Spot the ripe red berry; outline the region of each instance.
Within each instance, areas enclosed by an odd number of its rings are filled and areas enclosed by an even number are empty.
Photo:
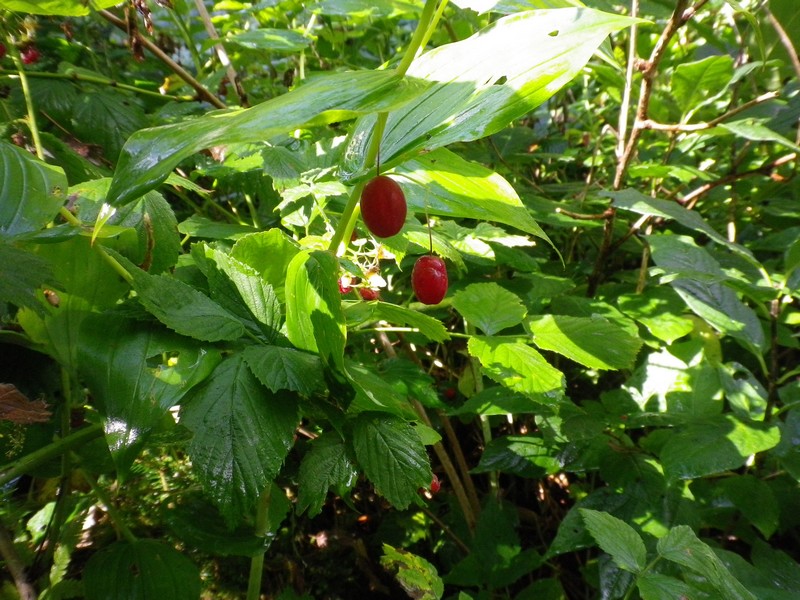
[[[434,474],[429,488],[430,492],[434,495],[439,492],[441,487],[441,483],[437,476]]]
[[[7,50],[7,49],[4,43],[0,42],[0,60],[1,60],[6,56]]]
[[[360,202],[362,218],[370,232],[377,237],[383,238],[393,236],[400,232],[406,219],[407,206],[404,194],[399,185],[391,178],[382,175],[374,178],[365,186],[362,192]]]
[[[379,291],[371,288],[361,287],[363,288],[358,288],[359,295],[365,300],[368,301],[377,300],[379,297]]]
[[[416,262],[412,271],[412,288],[418,300],[424,304],[432,305],[440,303],[446,294],[448,287],[448,277],[446,267],[444,262],[441,258],[429,255],[420,257]]]
[[[35,64],[40,58],[40,53],[36,47],[32,46],[28,46],[21,51],[21,58],[22,62],[26,65]]]

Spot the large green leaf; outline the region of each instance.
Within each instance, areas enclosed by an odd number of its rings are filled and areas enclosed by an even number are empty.
[[[204,379],[219,361],[219,354],[199,347],[191,340],[176,335],[158,326],[125,319],[113,314],[93,315],[84,320],[77,343],[80,372],[101,408],[107,442],[118,467],[124,474],[128,470],[150,434],[171,407],[175,405],[192,387]]]
[[[526,324],[533,335],[533,341],[540,349],[553,351],[563,355],[578,363],[593,369],[610,370],[631,368],[642,345],[642,340],[629,334],[616,324],[603,318],[590,318],[561,315],[542,315],[528,320]]]
[[[139,539],[134,542],[118,541],[92,555],[84,569],[83,578],[86,600],[107,600],[111,598],[130,600],[154,600],[159,598],[175,600],[196,600],[200,597],[201,585],[199,569],[191,560],[171,547],[155,540]]]
[[[439,600],[444,593],[444,584],[439,576],[435,566],[426,560],[409,552],[397,549],[384,543],[383,548],[384,554],[381,558],[381,566],[393,573],[398,582],[410,597],[419,600]]]
[[[674,528],[658,542],[657,549],[660,556],[685,567],[708,580],[726,600],[756,600],[755,596],[743,586],[727,568],[710,547],[699,539],[690,527],[683,525]]]
[[[518,325],[522,322],[526,314],[527,310],[517,295],[493,282],[472,284],[461,290],[454,295],[452,301],[454,308],[470,323],[487,335],[493,335],[504,329]]]
[[[727,55],[708,56],[696,62],[685,62],[677,65],[672,75],[672,95],[682,112],[682,117],[685,118],[696,110],[718,98],[726,89],[733,76],[733,59]]]
[[[397,508],[401,510],[407,508],[416,497],[420,488],[426,488],[430,483],[432,475],[425,448],[415,428],[403,419],[384,413],[367,413],[360,413],[355,421],[352,440],[357,460],[367,476],[374,485],[377,492],[383,496]]]
[[[651,235],[646,238],[651,247],[654,262],[669,274],[670,283],[692,311],[722,333],[729,335],[744,343],[745,347],[758,354],[764,347],[766,342],[762,328],[756,313],[739,299],[734,291],[723,283],[728,277],[719,264],[704,248],[697,246],[691,238],[674,235]]]
[[[303,251],[294,256],[288,267],[286,281],[286,329],[289,340],[300,349],[319,353],[324,361],[343,369],[343,356],[346,338],[346,328],[341,305],[341,294],[338,288],[338,261],[331,253],[320,251]]]
[[[231,256],[255,269],[265,281],[270,284],[281,301],[285,300],[285,282],[287,269],[292,259],[300,250],[296,242],[280,229],[271,229],[267,231],[249,234],[238,239],[231,250]]]
[[[632,24],[632,19],[585,8],[566,8],[552,10],[528,11],[502,18],[465,40],[445,45],[425,53],[412,63],[407,75],[433,83],[414,102],[399,108],[390,114],[381,143],[381,157],[386,167],[401,163],[423,150],[428,151],[459,141],[474,140],[497,132],[545,101],[576,76],[609,34]],[[360,120],[351,135],[342,170],[345,180],[363,174],[365,149],[369,146],[376,118],[371,116]]]
[[[374,303],[359,303],[372,313],[374,320],[385,320],[391,324],[398,325],[406,325],[412,327],[422,335],[433,341],[440,342],[449,339],[449,334],[441,321],[417,311],[402,306],[378,301]]]
[[[494,471],[499,471],[527,478],[539,478],[557,472],[561,466],[557,458],[553,456],[552,449],[546,445],[541,437],[529,435],[509,435],[492,439],[486,446],[481,456],[478,466],[473,469],[472,473],[484,473]]]
[[[506,224],[544,239],[549,239],[524,206],[513,187],[500,175],[476,163],[466,160],[443,147],[430,153],[414,157],[398,166],[394,171],[416,184],[403,187],[410,209],[421,215],[432,214],[456,218],[469,218]]]
[[[325,383],[322,363],[319,356],[291,348],[275,346],[260,346],[254,345],[246,348],[243,354],[248,365],[259,380],[274,393],[280,390],[288,390],[296,392],[307,397],[324,388]]]
[[[468,352],[478,359],[489,377],[511,390],[525,394],[536,400],[546,404],[554,404],[563,396],[564,388],[563,374],[548,364],[544,357],[534,349],[524,343],[489,337],[471,337],[468,343]]]
[[[110,89],[106,91],[86,91],[82,93],[73,109],[72,120],[73,132],[82,142],[96,144],[102,148],[105,156],[112,161],[116,161],[125,140],[132,134],[148,124],[144,111],[132,99]]]
[[[601,548],[610,555],[612,559],[620,568],[634,573],[638,573],[645,569],[647,562],[647,552],[641,536],[627,523],[605,512],[582,508],[579,511],[589,532]]]
[[[52,266],[47,260],[23,249],[0,242],[0,306],[4,303],[10,303],[18,307],[27,307],[42,316],[44,312],[44,306],[35,291],[43,284],[54,285],[55,279]],[[0,307],[0,316],[4,310]]]
[[[229,522],[234,523],[248,515],[268,483],[278,472],[293,443],[293,435],[298,422],[298,409],[295,395],[285,392],[275,394],[263,387],[249,369],[241,354],[236,354],[220,363],[206,382],[194,390],[182,407],[181,422],[195,434],[188,448],[192,464],[207,492]]]
[[[6,142],[0,140],[0,235],[9,236],[36,231],[48,224],[55,217],[66,198],[67,180],[62,169],[39,160],[24,150]]]
[[[685,598],[702,597],[699,590],[676,578],[652,572],[646,572],[639,575],[637,579],[637,584],[642,600],[674,600],[677,598]]]
[[[125,204],[161,183],[182,160],[201,150],[219,144],[258,142],[303,126],[320,125],[349,119],[361,114],[392,109],[416,96],[421,88],[420,84],[399,77],[391,71],[365,71],[321,75],[291,92],[248,109],[216,112],[182,123],[141,130],[132,135],[124,145],[107,200],[112,205]]]
[[[320,513],[329,489],[333,489],[342,496],[357,480],[357,473],[343,440],[336,434],[328,433],[321,436],[311,442],[311,449],[304,457],[299,470],[297,512],[301,513],[307,509],[310,518]]]
[[[761,119],[750,118],[734,121],[730,121],[719,125],[723,128],[742,138],[754,141],[775,142],[795,152],[800,152],[800,146],[783,136],[768,127],[766,119]]]
[[[257,28],[229,36],[223,40],[227,43],[232,43],[247,48],[272,52],[283,52],[292,53],[301,51],[311,43],[312,39],[296,31],[283,29],[265,28]]]
[[[0,8],[10,11],[43,15],[74,16],[87,16],[91,10],[99,10],[120,4],[120,0],[0,0]]]
[[[745,422],[729,414],[694,421],[686,428],[671,435],[661,451],[661,458],[665,473],[669,477],[675,479],[689,479],[722,472],[740,467],[745,464],[751,455],[768,450],[776,446],[781,439],[778,426],[755,422]]]

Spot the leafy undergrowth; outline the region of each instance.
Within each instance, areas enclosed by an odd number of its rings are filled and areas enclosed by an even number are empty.
[[[3,598],[218,598],[621,599],[786,600],[800,596],[798,309],[800,278],[798,19],[792,0],[636,2],[532,0],[517,3],[360,1],[222,3],[1,0],[0,20],[0,287],[0,555],[5,567]]]

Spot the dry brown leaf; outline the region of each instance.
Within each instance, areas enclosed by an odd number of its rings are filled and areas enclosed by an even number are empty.
[[[48,405],[42,400],[37,400],[31,401],[12,384],[6,384],[4,383],[0,385],[0,419],[10,421],[19,424],[27,424],[47,422],[52,414],[48,409]]]

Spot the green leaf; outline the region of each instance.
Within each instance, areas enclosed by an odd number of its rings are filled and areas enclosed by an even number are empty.
[[[414,330],[432,341],[441,342],[448,340],[450,336],[441,321],[412,309],[397,305],[378,301],[367,305],[372,311],[372,317],[376,320],[384,320],[395,325],[405,325],[414,328]]]
[[[645,326],[653,336],[669,344],[690,333],[694,327],[692,319],[683,314],[687,308],[675,291],[667,287],[649,287],[644,292],[636,294],[624,294],[618,297],[617,304],[621,311]]]
[[[722,283],[728,278],[717,261],[710,255],[706,249],[698,246],[690,237],[672,235],[653,235],[646,238],[651,248],[654,262],[661,268],[671,274],[669,282],[683,299],[691,310],[720,332],[733,337],[740,341],[754,353],[759,354],[764,348],[766,343],[761,325],[755,312],[741,301],[733,290]]]
[[[769,484],[751,475],[746,474],[723,479],[718,482],[715,492],[730,500],[748,521],[768,540],[776,531],[779,524],[780,508]]]
[[[281,323],[281,314],[279,302],[270,284],[263,280],[256,270],[226,253],[219,250],[206,247],[206,256],[212,259],[219,269],[233,286],[238,294],[237,303],[243,303],[246,307],[246,317],[254,319],[270,341],[276,339]]]
[[[2,304],[9,303],[19,307],[27,307],[41,316],[44,316],[44,307],[37,292],[39,287],[46,284],[52,286],[56,283],[52,266],[47,260],[23,249],[0,242],[0,316],[4,311]]]
[[[346,339],[346,327],[341,305],[341,295],[338,288],[338,262],[333,254],[321,251],[301,251],[293,258],[288,267],[286,279],[286,329],[289,340],[300,349],[318,353],[325,363],[332,364],[343,371],[343,356]]]
[[[304,457],[299,469],[297,510],[298,514],[308,509],[308,516],[312,518],[320,513],[325,501],[329,489],[333,488],[341,496],[355,484],[358,473],[349,456],[345,444],[338,435],[331,433],[325,433],[310,443],[311,448]]]
[[[124,319],[114,314],[93,315],[84,321],[78,341],[77,355],[80,371],[92,394],[100,402],[107,442],[119,470],[126,473],[152,432],[171,407],[178,403],[185,394],[209,374],[219,361],[218,353],[205,351],[190,340],[149,324]],[[107,340],[115,340],[110,346]]]
[[[480,361],[487,375],[499,383],[510,389],[527,395],[537,401],[547,404],[555,404],[564,394],[564,379],[562,373],[548,364],[544,357],[528,345],[518,342],[507,341],[489,337],[471,337],[468,343],[468,352]]]
[[[111,7],[119,3],[119,0],[5,0],[0,0],[0,8],[10,11],[43,15],[74,16],[87,16],[91,10],[98,10]]]
[[[561,466],[557,458],[552,455],[552,449],[547,447],[541,437],[531,436],[508,435],[492,439],[487,445],[482,454],[478,466],[472,469],[472,473],[482,473],[498,471],[515,475],[526,478],[538,478],[557,472]]]
[[[430,151],[460,141],[470,141],[495,133],[544,102],[577,75],[609,34],[635,23],[632,19],[589,9],[568,8],[544,11],[528,11],[501,18],[468,39],[441,46],[418,57],[410,66],[407,76],[433,82],[415,101],[390,112],[381,144],[381,159],[387,167],[401,163],[425,150]],[[360,119],[351,135],[342,170],[344,180],[363,174],[365,150],[371,143],[375,116]]]
[[[594,318],[574,317],[563,315],[545,315],[530,319],[526,324],[533,335],[533,341],[540,349],[553,351],[590,368],[605,370],[633,368],[636,357],[643,343],[641,339],[632,336],[614,323],[603,318]]]
[[[403,186],[409,209],[419,214],[432,214],[455,218],[469,218],[506,224],[549,241],[547,236],[522,203],[513,187],[500,175],[476,163],[468,161],[447,149],[440,148],[432,152],[411,158],[393,170],[416,185]]]
[[[353,429],[353,445],[358,462],[378,493],[383,496],[396,508],[401,510],[406,508],[417,498],[418,490],[428,486],[433,478],[425,448],[415,428],[403,419],[384,413],[368,413],[364,412],[356,417]]]
[[[635,189],[627,189],[616,192],[604,192],[603,195],[612,198],[614,206],[642,215],[655,216],[665,219],[673,220],[694,231],[706,235],[715,242],[741,256],[756,267],[761,267],[750,250],[740,245],[729,241],[709,225],[700,215],[697,211],[688,210],[676,202],[657,199],[645,195]]]
[[[188,449],[194,469],[211,499],[216,502],[228,523],[236,523],[250,513],[260,495],[272,478],[276,476],[293,443],[293,435],[298,422],[298,408],[295,396],[286,392],[275,394],[263,387],[251,372],[240,353],[223,360],[204,384],[195,389],[183,404],[180,421],[195,434]]]
[[[396,390],[389,381],[384,379],[374,366],[359,364],[348,360],[345,372],[350,383],[356,391],[356,396],[348,409],[351,412],[383,411],[412,420],[417,417],[407,395]]]
[[[705,578],[719,591],[726,600],[757,600],[755,596],[744,587],[725,566],[709,546],[700,540],[689,526],[681,525],[670,530],[668,534],[661,538],[657,545],[657,550],[660,556],[685,567]]]
[[[527,310],[517,295],[507,290],[495,282],[471,284],[454,295],[452,299],[452,305],[468,322],[490,336],[509,327],[519,325],[527,314]]]
[[[238,239],[230,251],[232,257],[254,268],[264,280],[270,284],[281,301],[285,300],[285,283],[288,266],[293,258],[300,250],[296,242],[279,229],[271,229],[267,231],[249,234]]]
[[[67,180],[62,169],[39,160],[24,150],[7,142],[0,141],[0,236],[11,236],[39,230],[52,221],[66,200]]]
[[[196,600],[200,597],[201,583],[199,570],[193,562],[172,548],[156,540],[140,539],[134,542],[117,541],[93,554],[84,569],[83,578],[86,600],[105,600],[112,598],[131,600],[151,600],[157,598],[168,598],[176,600]]]
[[[696,62],[682,63],[676,66],[672,76],[672,95],[682,112],[682,121],[686,120],[701,107],[710,103],[724,93],[733,76],[733,59],[727,55],[708,56]]]
[[[257,230],[250,226],[238,224],[213,221],[205,217],[194,214],[178,225],[178,231],[182,234],[198,238],[215,239],[237,239],[247,235],[255,233]]]
[[[498,589],[509,585],[528,574],[541,564],[541,556],[533,550],[523,550],[517,531],[517,522],[516,507],[490,499],[481,510],[468,556],[457,564],[445,578],[445,582],[462,586],[487,586],[491,589]]]
[[[259,537],[254,535],[252,526],[246,524],[232,530],[227,527],[219,511],[199,494],[183,494],[178,502],[172,497],[166,502],[162,513],[166,524],[173,534],[193,548],[211,554],[221,556],[240,556],[251,557],[263,552],[269,544],[270,537]]]
[[[651,572],[646,572],[640,574],[637,578],[637,584],[642,600],[674,600],[677,598],[690,598],[701,597],[701,593],[697,589],[678,579],[669,576]]]
[[[514,393],[502,386],[490,386],[470,397],[461,407],[450,410],[448,414],[459,415],[469,414],[490,415],[523,414],[537,413],[543,410],[543,405],[520,393]]]
[[[186,158],[201,150],[220,144],[259,142],[302,126],[323,125],[352,118],[360,114],[390,110],[415,97],[422,88],[419,84],[397,76],[392,70],[336,73],[321,75],[290,92],[248,109],[216,112],[188,121],[138,131],[130,137],[123,148],[107,200],[113,206],[127,203],[163,182],[173,168]]]
[[[425,559],[406,551],[397,549],[384,543],[383,548],[383,555],[380,560],[381,565],[392,573],[406,593],[412,598],[419,600],[439,600],[444,592],[444,585],[435,567]]]
[[[233,43],[247,48],[275,52],[285,52],[292,53],[301,51],[311,43],[312,39],[296,31],[291,30],[268,28],[257,28],[229,36],[223,40],[227,43]]]
[[[610,555],[615,564],[622,569],[635,573],[639,573],[645,569],[647,562],[647,552],[641,536],[629,525],[623,521],[605,512],[583,508],[579,510],[588,531],[603,550]]]
[[[729,131],[742,138],[754,141],[774,142],[783,146],[795,152],[800,152],[800,146],[794,143],[790,140],[769,128],[766,124],[769,120],[763,119],[748,118],[735,121],[731,121],[720,124],[720,127]]]
[[[317,355],[304,352],[295,349],[276,346],[257,346],[253,345],[246,348],[243,353],[244,358],[251,370],[262,383],[273,392],[281,390],[288,390],[296,392],[304,396],[310,396],[314,393],[323,389],[325,385],[322,362]]]
[[[133,277],[133,286],[142,305],[161,322],[178,333],[203,341],[235,340],[244,335],[245,328],[241,321],[207,296],[183,282],[168,275],[150,275],[134,267],[129,271]]]
[[[661,451],[661,458],[665,473],[670,479],[690,479],[723,472],[730,469],[735,469],[744,465],[751,455],[768,450],[776,446],[780,439],[778,426],[754,422],[745,422],[729,414],[695,421],[686,428],[671,435]]]
[[[148,122],[143,110],[129,98],[109,89],[109,91],[85,91],[80,95],[71,115],[74,134],[83,142],[96,144],[101,147],[109,160],[116,162],[125,140],[133,133],[146,126]]]

